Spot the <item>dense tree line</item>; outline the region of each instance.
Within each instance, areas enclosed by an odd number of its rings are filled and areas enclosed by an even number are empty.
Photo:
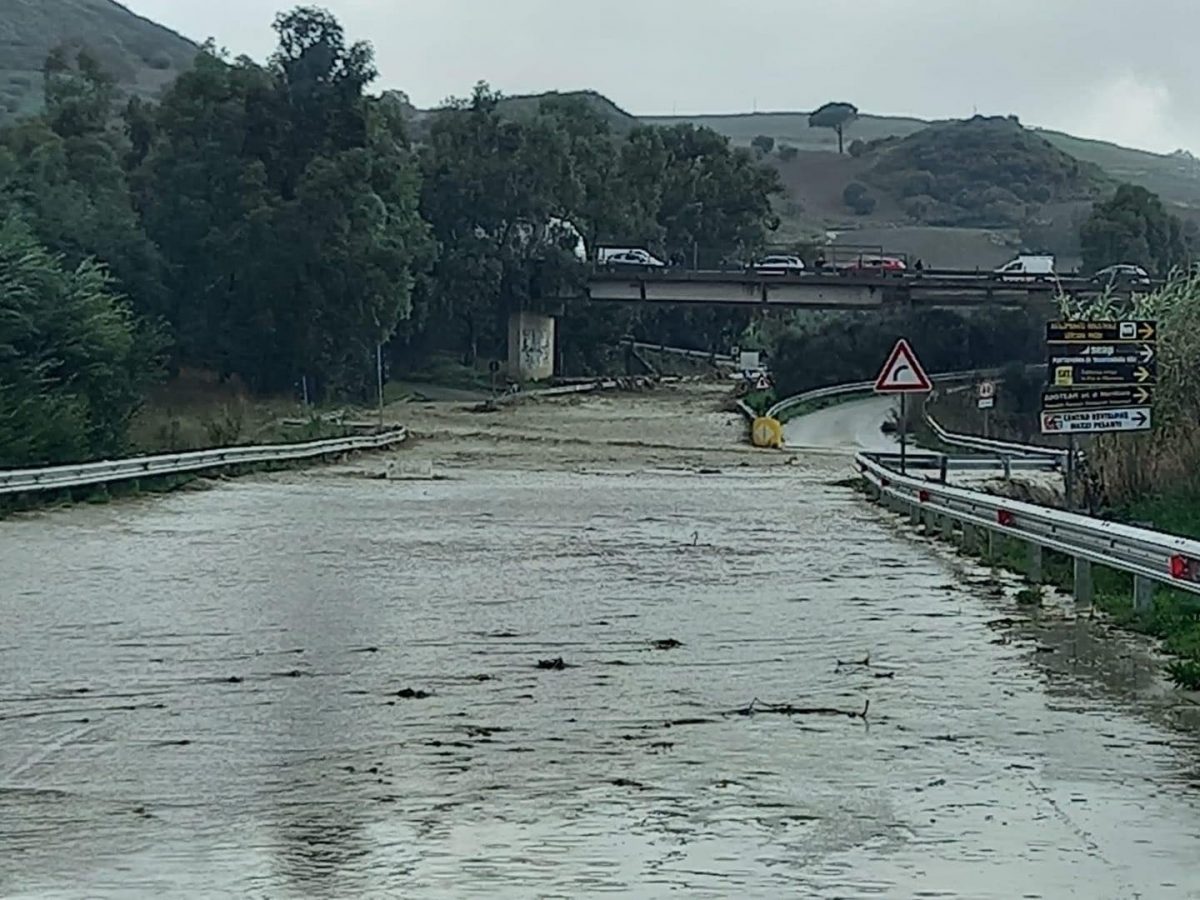
[[[761,248],[773,222],[770,199],[779,189],[776,173],[710,130],[684,126],[615,132],[607,119],[578,98],[548,97],[532,116],[506,117],[487,85],[435,112],[418,146],[408,138],[404,103],[366,93],[376,74],[370,45],[348,42],[338,22],[325,11],[303,7],[277,17],[278,50],[266,64],[228,59],[210,44],[156,105],[134,100],[119,108],[113,82],[86,53],[46,61],[46,113],[0,131],[0,281],[0,463],[41,462],[118,451],[142,384],[157,372],[197,366],[261,391],[291,391],[302,380],[310,396],[362,396],[373,379],[377,344],[398,361],[435,351],[501,356],[509,310],[542,297],[569,296],[581,286],[584,270],[574,250],[578,231],[590,249],[601,243],[645,247],[668,259],[712,263]],[[596,348],[631,331],[703,345],[730,340],[745,323],[735,314],[601,310],[570,302],[566,310],[571,358],[581,367],[596,363]],[[71,308],[79,315],[71,333],[62,319]],[[40,419],[44,428],[17,432]]]
[[[1186,223],[1166,210],[1160,198],[1145,188],[1131,184],[1121,184],[1109,200],[1095,204],[1090,215],[1080,228],[1080,241],[1085,271],[1092,272],[1119,263],[1140,265],[1153,275],[1164,278],[1172,274],[1173,270],[1186,267],[1189,263],[1197,242],[1197,230],[1193,222]]]
[[[823,386],[874,379],[898,338],[907,338],[929,373],[1003,366],[1015,362],[1039,362],[1044,354],[1044,310],[996,308],[965,314],[945,309],[919,307],[905,312],[886,315],[874,312],[834,313],[810,318],[802,327],[794,327],[778,337],[771,360],[777,395],[783,397]]]

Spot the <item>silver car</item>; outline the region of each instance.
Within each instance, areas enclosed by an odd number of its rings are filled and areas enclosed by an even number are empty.
[[[805,270],[804,262],[798,257],[785,255],[770,255],[763,258],[754,263],[751,267],[756,273],[766,275],[801,275]]]

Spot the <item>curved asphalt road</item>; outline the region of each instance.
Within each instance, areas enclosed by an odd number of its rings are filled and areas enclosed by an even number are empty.
[[[894,451],[898,445],[895,436],[881,432],[881,426],[897,401],[887,396],[874,396],[865,399],[845,402],[794,419],[786,424],[784,430],[785,446],[791,450],[819,449],[824,450],[843,450],[849,452],[872,451],[883,452]]]

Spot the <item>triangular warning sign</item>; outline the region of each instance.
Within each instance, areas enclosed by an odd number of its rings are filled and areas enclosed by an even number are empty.
[[[895,345],[876,381],[874,389],[877,393],[924,393],[932,390],[932,383],[918,361],[914,352],[906,340],[902,338]]]
[[[769,379],[764,375],[760,375],[755,386],[757,390],[768,390],[771,385]]]

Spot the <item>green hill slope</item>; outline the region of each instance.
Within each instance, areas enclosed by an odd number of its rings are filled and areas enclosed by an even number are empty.
[[[1077,137],[1057,131],[1033,128],[1028,130],[1041,135],[1054,146],[1083,162],[1097,165],[1115,181],[1131,181],[1157,193],[1177,212],[1200,215],[1200,161],[1186,154],[1160,154],[1124,147],[1107,142]],[[830,130],[808,127],[808,112],[795,111],[693,116],[643,116],[640,121],[650,124],[670,124],[689,122],[711,128],[746,146],[757,135],[769,135],[779,143],[789,144],[803,150],[836,151],[836,136]],[[893,137],[903,138],[944,120],[925,120],[908,117],[894,117],[864,114],[845,130],[847,142],[858,139],[868,142]]]
[[[866,157],[875,159],[864,180],[900,200],[910,220],[932,225],[1006,228],[1020,225],[1044,205],[1094,200],[1114,185],[1099,166],[1075,158],[1009,117],[976,117],[968,120],[937,123],[903,138],[888,138],[867,143]]]
[[[113,0],[0,0],[0,123],[39,110],[43,102],[42,69],[49,52],[60,45],[72,49],[87,48],[116,79],[123,92],[154,97],[191,63],[198,46],[164,27],[136,15]]]

